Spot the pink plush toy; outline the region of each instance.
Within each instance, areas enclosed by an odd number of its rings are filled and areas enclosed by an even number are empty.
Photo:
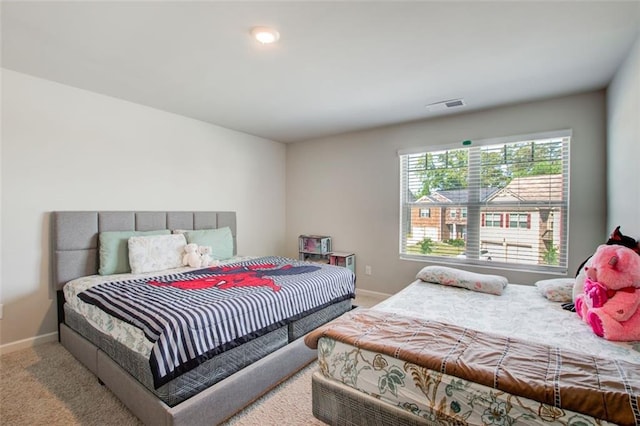
[[[630,249],[623,246],[609,245],[600,245],[596,251],[589,266],[585,267],[586,275],[584,290],[576,299],[576,311],[583,320],[590,325],[595,334],[608,340],[621,341],[631,341],[640,340],[640,256]]]
[[[603,285],[596,281],[594,281],[585,274],[583,287],[583,293],[577,296],[575,303],[576,312],[582,320],[588,323],[588,312],[593,308],[597,308],[602,307],[609,298],[615,294],[615,290],[609,290]]]

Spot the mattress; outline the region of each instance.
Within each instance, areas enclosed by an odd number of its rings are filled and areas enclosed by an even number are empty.
[[[233,347],[208,359],[196,367],[160,386],[155,385],[151,372],[149,361],[152,345],[140,329],[108,314],[94,305],[83,302],[78,296],[83,291],[113,280],[114,276],[89,276],[73,280],[64,287],[65,301],[65,323],[103,351],[148,389],[169,406],[173,406],[181,402],[302,336],[311,330],[351,309],[351,299],[337,300],[328,306],[319,306],[298,317],[290,319],[286,325],[273,327],[268,331],[241,345]],[[154,273],[142,275],[144,278],[157,277],[192,270],[191,268],[182,268],[162,274]],[[119,281],[142,277],[140,275],[122,274],[115,277]],[[225,263],[228,265],[248,258],[235,258]]]
[[[78,296],[82,292],[90,288],[115,280],[128,280],[137,277],[155,277],[169,275],[175,272],[183,272],[195,269],[186,267],[163,272],[159,272],[136,275],[132,274],[104,275],[91,275],[72,280],[63,287],[63,291],[65,298],[65,311],[71,310],[75,312],[86,320],[92,327],[119,342],[131,350],[148,358],[151,352],[152,344],[144,335],[142,330],[108,314],[96,306],[82,301]],[[232,262],[236,259],[231,259],[228,263]]]
[[[496,389],[416,365],[379,352],[373,352],[323,337],[318,342],[318,355],[320,370],[324,378],[348,387],[400,408],[434,424],[511,424],[519,422],[529,424],[580,424],[591,425],[607,423],[583,414],[540,403],[534,400],[515,396]],[[550,302],[541,296],[535,287],[510,284],[502,296],[496,296],[416,281],[399,293],[371,309],[376,312],[400,314],[459,326],[488,333],[514,337],[596,356],[626,361],[640,367],[640,344],[607,341],[597,337],[572,313],[563,310],[559,304]],[[318,410],[322,412],[323,402],[318,401]],[[317,377],[315,387],[322,387]]]
[[[65,306],[65,321],[68,326],[99,348],[149,390],[170,407],[174,406],[267,355],[288,344],[287,327],[282,327],[214,357],[195,368],[159,387],[155,387],[149,365],[149,359],[137,352],[131,350],[114,338],[95,329],[83,318],[76,312]]]

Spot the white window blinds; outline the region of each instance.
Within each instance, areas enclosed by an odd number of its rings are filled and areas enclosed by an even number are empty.
[[[470,145],[400,152],[401,174],[401,212],[400,253],[402,257],[479,264],[490,262],[495,266],[505,266],[513,269],[566,271],[567,261],[569,190],[569,147],[571,130],[560,131],[480,141],[475,141]]]

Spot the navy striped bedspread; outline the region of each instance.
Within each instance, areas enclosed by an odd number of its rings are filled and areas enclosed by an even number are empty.
[[[272,256],[153,278],[149,277],[104,283],[86,290],[77,296],[85,302],[93,304],[109,314],[141,329],[154,346],[149,361],[156,388],[218,354],[336,302],[355,297],[355,275],[347,268],[303,262]]]

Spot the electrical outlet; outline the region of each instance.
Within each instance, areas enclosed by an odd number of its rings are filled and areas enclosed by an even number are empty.
[[[365,274],[368,275],[372,275],[372,269],[370,265],[366,265],[365,268]]]

